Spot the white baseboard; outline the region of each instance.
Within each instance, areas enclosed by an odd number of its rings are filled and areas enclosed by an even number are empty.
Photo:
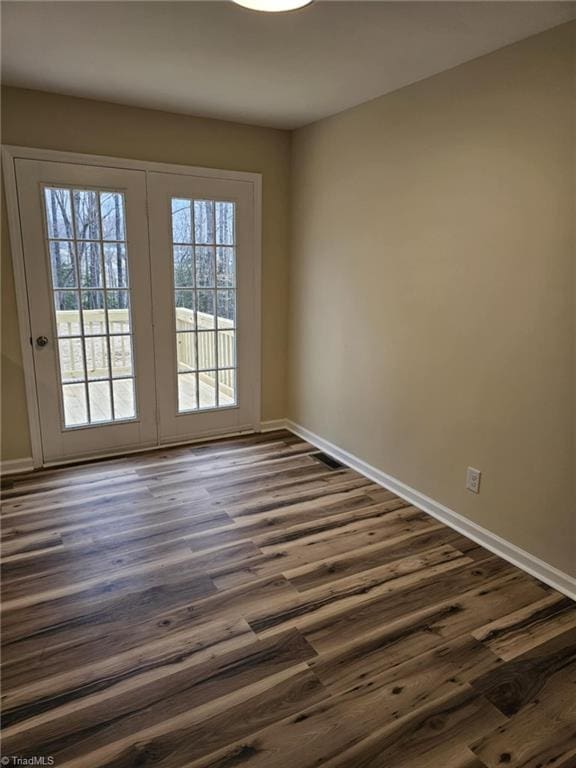
[[[262,421],[260,424],[260,432],[269,432],[286,429],[287,427],[287,421],[284,419],[277,419],[275,420]]]
[[[576,601],[576,579],[461,515],[355,456],[316,434],[293,422],[286,420],[284,426],[295,434],[371,480],[396,494],[475,542]]]
[[[2,461],[0,468],[0,474],[3,476],[26,472],[30,471],[34,469],[34,463],[32,457],[26,457],[28,458]]]

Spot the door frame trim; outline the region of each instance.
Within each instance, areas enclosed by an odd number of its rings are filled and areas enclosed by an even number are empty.
[[[192,176],[203,178],[243,181],[252,184],[254,204],[254,242],[255,292],[260,298],[255,307],[256,343],[259,352],[257,369],[254,373],[254,405],[255,421],[250,427],[256,431],[260,430],[261,411],[262,349],[261,333],[262,271],[262,175],[258,173],[225,170],[195,166],[122,158],[12,145],[2,145],[1,150],[7,209],[8,230],[10,239],[19,329],[32,456],[34,469],[44,465],[36,382],[36,375],[31,337],[28,291],[24,265],[24,253],[17,193],[15,161],[21,159],[95,166]],[[211,434],[201,437],[206,440]]]

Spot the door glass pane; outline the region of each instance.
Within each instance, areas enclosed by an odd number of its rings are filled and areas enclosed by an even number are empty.
[[[49,244],[50,249],[53,283],[53,288],[73,288],[77,287],[76,262],[73,243],[69,241],[62,241],[56,240]]]
[[[84,343],[85,347],[86,369],[87,378],[91,380],[94,379],[106,379],[110,378],[110,373],[108,347],[108,340],[106,336],[93,337],[85,338]]]
[[[215,318],[214,314],[215,302],[215,291],[211,290],[197,290],[197,311],[197,321],[199,329],[211,329],[215,328]]]
[[[216,202],[215,209],[216,235],[216,244],[233,245],[234,241],[234,204],[230,202]]]
[[[219,403],[219,407],[228,407],[236,405],[236,372],[232,369],[228,370],[220,370],[218,373],[218,381]]]
[[[123,194],[115,192],[100,192],[100,206],[102,230],[102,239],[106,241],[125,241],[124,205]]]
[[[175,287],[194,288],[194,255],[192,246],[173,246],[174,270],[174,283]]]
[[[177,357],[178,373],[182,373],[191,371],[197,369],[196,360],[196,334],[192,333],[177,333]]]
[[[196,265],[196,282],[198,287],[211,288],[215,287],[215,249],[211,247],[196,247],[195,251]]]
[[[105,296],[103,291],[99,290],[81,291],[82,320],[83,324],[83,335],[88,336],[106,334],[107,330],[106,322],[105,301]]]
[[[193,411],[198,409],[197,390],[197,373],[178,374],[178,406],[179,412]]]
[[[236,366],[236,354],[235,331],[218,331],[218,368],[232,368]]]
[[[112,378],[129,377],[133,376],[133,367],[132,358],[131,339],[131,335],[122,335],[118,336],[111,336],[109,340],[110,344]]]
[[[77,291],[54,291],[54,305],[56,317],[57,333],[58,337],[69,336],[80,336],[81,332],[79,308],[79,297]]]
[[[215,348],[215,333],[208,331],[206,332],[200,332],[197,334],[198,352],[198,365],[200,369],[210,369],[216,367]]]
[[[108,332],[111,334],[125,334],[131,332],[131,319],[129,305],[129,291],[106,291],[106,299],[108,323]]]
[[[218,247],[216,250],[216,263],[217,285],[224,288],[228,287],[235,288],[235,249],[227,247]]]
[[[206,371],[199,374],[200,392],[200,409],[215,408],[217,403],[217,373],[216,369],[211,371]]]
[[[173,198],[171,202],[174,293],[178,389],[178,411],[183,412],[236,405],[236,333],[231,329],[236,329],[236,240],[235,229],[236,203],[228,201]]]
[[[97,381],[88,383],[89,402],[90,410],[91,422],[96,423],[109,422],[113,420],[112,413],[112,409],[110,381]]]
[[[123,192],[45,186],[44,193],[47,245],[51,269],[56,328],[59,339],[58,344],[64,427],[78,427],[136,418],[135,388],[132,349],[132,329],[129,288],[129,265],[127,252],[124,196]]]
[[[215,243],[214,223],[214,201],[208,200],[194,200],[194,222],[195,242],[198,244],[211,244]]]
[[[172,237],[174,243],[192,243],[192,216],[191,201],[183,199],[172,199]]]
[[[62,383],[80,382],[85,380],[85,376],[82,338],[68,338],[59,340],[58,344],[60,364],[62,375]]]
[[[52,239],[72,239],[74,236],[72,222],[72,207],[70,190],[66,188],[46,188],[44,198],[48,233],[48,237]]]
[[[75,230],[75,236],[77,240],[100,240],[100,216],[98,200],[98,192],[91,190],[74,190],[72,194],[74,212]]]
[[[126,288],[128,285],[128,274],[126,252],[126,246],[122,243],[104,243],[104,262],[106,287],[110,289],[121,288]]]
[[[82,242],[77,244],[79,264],[79,276],[81,288],[98,288],[103,287],[101,250],[100,244],[95,242]]]
[[[196,295],[195,291],[189,290],[177,290],[175,293],[175,307],[176,327],[177,331],[188,331],[193,330],[196,326],[196,314],[195,310],[196,304]]]
[[[218,323],[218,328],[233,328],[236,324],[236,308],[235,304],[236,300],[236,292],[232,290],[217,291]]]
[[[64,409],[65,427],[73,427],[85,425],[89,424],[87,405],[87,395],[85,382],[77,384],[63,384],[62,390]]]
[[[115,419],[131,419],[135,417],[134,384],[132,378],[113,380],[113,394]]]

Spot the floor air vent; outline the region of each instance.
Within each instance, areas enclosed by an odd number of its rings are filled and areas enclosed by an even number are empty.
[[[331,469],[339,469],[344,467],[344,465],[324,452],[316,452],[309,455],[313,458],[324,464]]]

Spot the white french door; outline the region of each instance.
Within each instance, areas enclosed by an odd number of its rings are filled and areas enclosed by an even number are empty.
[[[257,275],[254,244],[254,189],[249,182],[192,175],[18,158],[14,162],[17,191],[43,461],[49,463],[143,448],[256,427],[259,413],[259,353]]]
[[[253,193],[252,185],[242,181],[200,178],[187,175],[150,173],[148,178],[152,277],[155,312],[155,339],[160,442],[174,442],[190,435],[199,436],[249,428],[258,420],[259,402],[256,373],[260,353],[257,329],[257,310],[259,299],[255,283]]]
[[[15,160],[29,310],[43,453],[46,463],[138,445],[144,447],[156,444],[154,356],[146,341],[152,337],[148,235],[146,227],[146,181],[144,172],[28,160]]]

